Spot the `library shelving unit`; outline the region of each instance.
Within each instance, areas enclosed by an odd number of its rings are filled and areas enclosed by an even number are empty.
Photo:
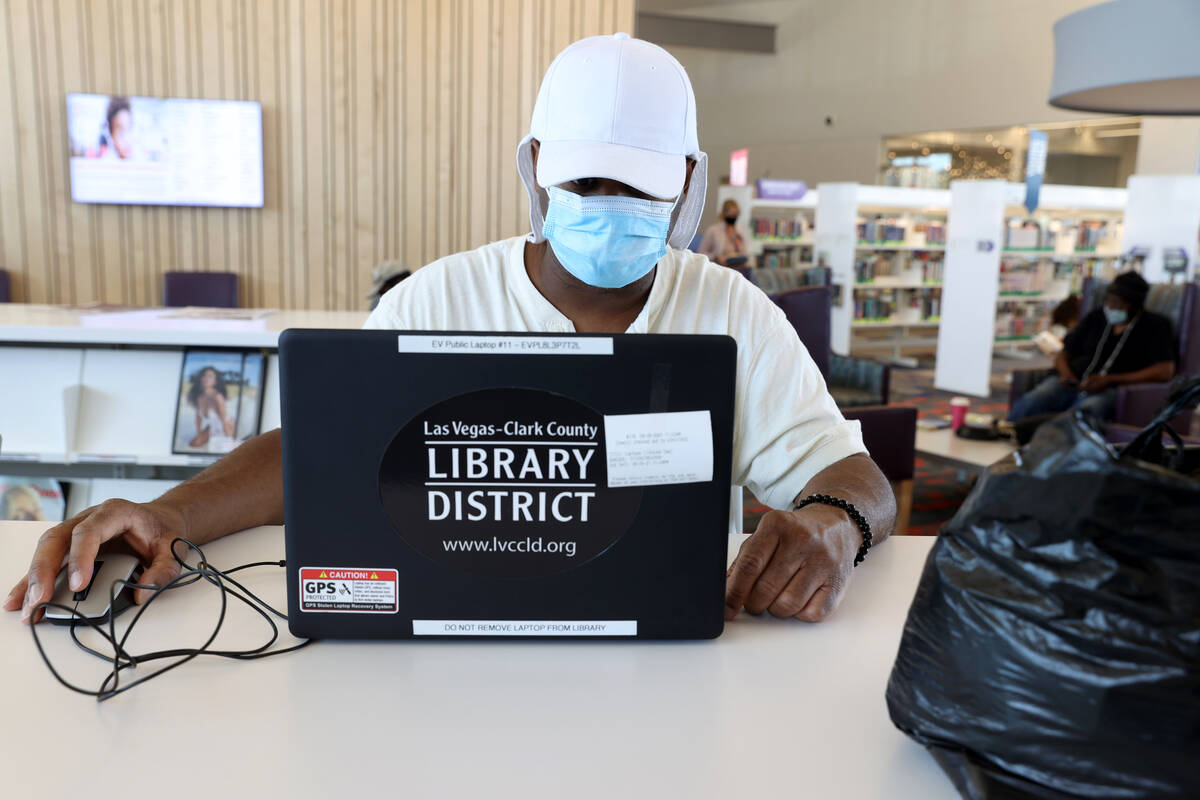
[[[723,185],[719,190],[717,210],[728,199],[736,200],[740,210],[738,225],[748,233],[747,248],[751,266],[759,268],[806,269],[813,266],[813,222],[819,193],[811,189],[798,200],[773,200],[756,198],[753,186],[736,187]]]
[[[935,388],[983,397],[990,396],[991,360],[996,351],[1010,356],[1031,357],[1034,336],[1049,326],[1050,315],[1056,305],[1078,291],[1085,276],[1111,277],[1117,270],[1122,254],[1123,217],[1129,196],[1124,189],[1051,185],[1042,186],[1038,208],[1031,216],[1023,206],[1025,185],[996,181],[952,181],[944,282],[942,323],[938,333]]]
[[[833,302],[831,340],[833,352],[885,355],[903,364],[910,361],[905,352],[933,349],[940,315],[942,270],[949,191],[860,185],[855,183],[829,183],[818,186],[815,244],[815,263],[831,268]]]
[[[215,461],[219,455],[172,453],[172,445],[184,352],[189,349],[259,350],[266,355],[260,432],[277,427],[280,420],[277,347],[279,333],[286,328],[359,328],[366,319],[366,312],[299,312],[261,311],[251,320],[205,319],[203,310],[187,319],[169,318],[180,309],[103,310],[0,303],[0,439],[0,472],[10,475],[56,478],[71,484],[67,508],[73,512],[115,496],[136,500],[149,499]]]

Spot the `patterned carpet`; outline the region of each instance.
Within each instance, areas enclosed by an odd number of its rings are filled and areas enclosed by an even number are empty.
[[[908,533],[916,535],[935,535],[943,524],[953,516],[973,486],[974,476],[951,468],[928,463],[918,457],[915,464],[913,508]],[[891,375],[891,404],[916,407],[920,417],[949,417],[949,401],[953,394],[933,389],[933,359],[923,359],[916,369],[893,368]],[[1017,361],[997,358],[993,361],[991,395],[987,401],[972,397],[971,411],[1002,416],[1007,410],[1008,387],[1007,380],[1012,370],[1049,366],[1049,362]],[[758,501],[749,490],[744,490],[743,519],[745,532],[754,532],[760,516],[769,509]]]

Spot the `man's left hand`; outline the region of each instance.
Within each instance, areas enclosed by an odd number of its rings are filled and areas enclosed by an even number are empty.
[[[767,611],[778,617],[792,617],[811,622],[822,621],[836,609],[849,582],[855,556],[862,541],[861,532],[842,509],[813,503],[797,511],[770,511],[762,517],[755,533],[743,543],[727,577],[726,600],[726,619],[732,619],[743,606],[749,613],[758,614]]]
[[[1112,382],[1109,376],[1105,375],[1090,375],[1079,386],[1080,390],[1088,394],[1095,394],[1103,391],[1111,386]]]

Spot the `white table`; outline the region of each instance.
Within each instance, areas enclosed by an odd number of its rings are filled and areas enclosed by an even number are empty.
[[[256,320],[238,321],[194,319],[153,321],[141,318],[155,316],[155,309],[137,309],[107,313],[61,306],[11,303],[0,305],[0,342],[18,343],[152,346],[221,347],[277,347],[279,333],[289,328],[360,329],[369,315],[367,311],[261,310],[265,315]],[[253,314],[255,309],[239,309]],[[180,312],[184,309],[170,309],[169,312]]]
[[[70,692],[53,680],[15,614],[0,616],[5,678],[0,685],[0,795],[15,798],[117,797],[136,791],[166,797],[283,797],[752,798],[756,797],[953,798],[956,792],[924,750],[892,727],[883,696],[908,606],[932,538],[900,538],[884,542],[857,571],[844,604],[829,621],[818,625],[742,615],[710,642],[319,642],[296,653],[256,662],[199,659],[103,704]],[[143,650],[200,642],[214,619],[215,592],[196,586],[165,597],[139,625],[131,648]],[[263,528],[229,537],[205,549],[219,568],[283,555],[282,528]],[[42,524],[0,522],[0,557],[6,589],[24,568]],[[55,660],[100,682],[105,666],[70,646],[64,628],[40,627]],[[217,645],[244,646],[257,642],[261,625],[249,612],[234,608]],[[282,606],[285,596],[284,571],[265,567],[249,577],[248,585]]]
[[[948,428],[936,430],[929,430],[918,427],[915,445],[915,451],[918,456],[956,468],[978,473],[1015,451],[1018,447],[1010,440],[973,440],[961,438]]]

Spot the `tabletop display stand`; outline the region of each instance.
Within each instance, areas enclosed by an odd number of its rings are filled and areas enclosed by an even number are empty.
[[[113,316],[109,327],[100,314],[49,307],[0,305],[0,411],[0,473],[55,478],[69,483],[68,512],[73,513],[114,496],[140,501],[152,498],[219,459],[220,454],[172,452],[185,351],[193,349],[254,351],[266,354],[260,417],[255,433],[279,426],[278,333],[288,327],[360,327],[366,314],[272,312],[271,324],[239,329],[239,325],[189,324],[186,329],[129,324],[129,317]]]

